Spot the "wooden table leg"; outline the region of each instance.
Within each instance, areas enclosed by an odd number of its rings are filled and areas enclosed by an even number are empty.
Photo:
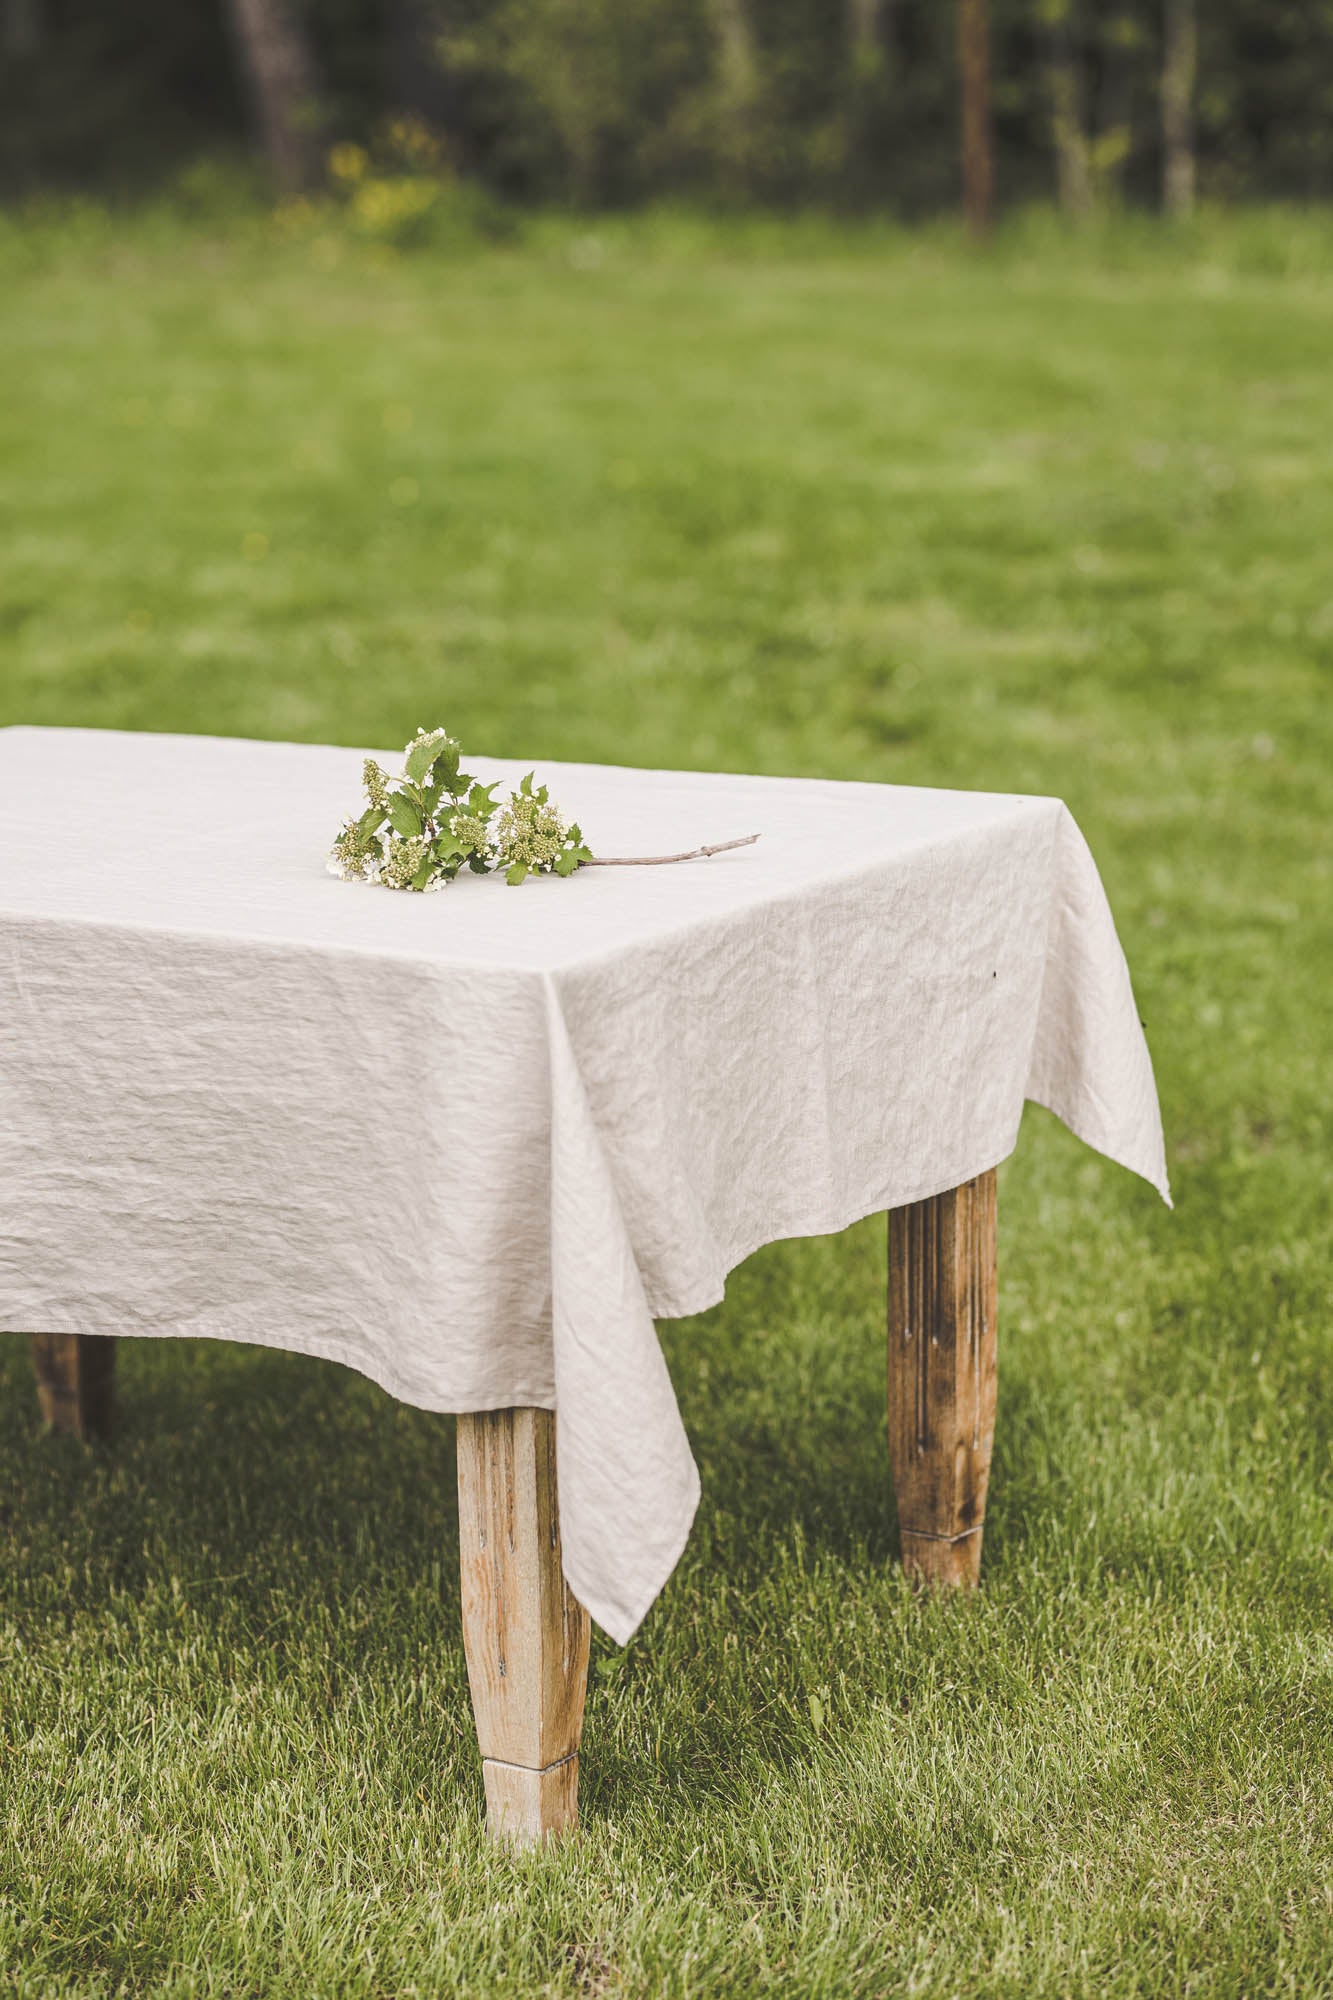
[[[107,1437],[112,1423],[114,1371],[117,1341],[109,1336],[33,1333],[29,1338],[42,1416],[55,1430],[73,1434],[84,1440]]]
[[[554,1415],[536,1408],[512,1408],[458,1417],[457,1436],[463,1629],[470,1686],[484,1776],[490,1835],[526,1845],[573,1830],[577,1822],[578,1754],[585,1699],[589,1650],[589,1617],[566,1586],[562,1571],[558,1520]]]
[[[928,1583],[975,1586],[979,1578],[981,1546],[996,1408],[996,1184],[993,1170],[944,1194],[889,1212],[888,1319],[888,1401],[890,1446],[905,1569]]]

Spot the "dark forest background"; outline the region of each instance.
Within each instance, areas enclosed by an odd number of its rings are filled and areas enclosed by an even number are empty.
[[[1122,202],[1187,210],[1194,197],[1309,199],[1333,194],[1333,0],[1114,0],[769,0],[187,0],[0,0],[0,189],[12,197],[50,186],[132,191],[165,179],[205,152],[251,160],[290,191],[319,182],[335,144],[378,148],[393,125],[430,133],[436,166],[510,199],[608,207],[661,198],[872,207],[915,216],[957,203],[959,179],[960,32],[984,37],[987,118],[998,197],[1007,204],[1054,197],[1074,213]]]

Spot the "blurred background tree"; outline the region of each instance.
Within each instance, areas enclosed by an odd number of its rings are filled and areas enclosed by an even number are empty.
[[[285,0],[227,0],[241,69],[247,81],[267,164],[275,185],[286,194],[316,187],[321,176],[320,124],[322,116],[313,55],[303,19]]]
[[[1054,194],[1074,217],[1120,201],[1187,213],[1196,197],[1321,198],[1333,193],[1333,0],[1219,0],[1199,16],[1194,0],[952,0],[726,0],[194,0],[0,0],[0,188],[11,195],[54,185],[129,190],[174,173],[202,153],[231,151],[262,166],[279,189],[308,187],[335,142],[363,144],[404,114],[432,129],[454,171],[507,198],[603,207],[667,197],[885,208],[910,217],[957,204],[960,191],[960,84],[973,25],[989,13],[987,64],[972,80],[994,147],[970,151],[974,190],[993,172],[1000,199],[1011,203]]]

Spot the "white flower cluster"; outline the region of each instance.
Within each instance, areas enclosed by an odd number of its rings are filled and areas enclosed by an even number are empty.
[[[468,848],[488,856],[492,851],[489,831],[486,821],[474,814],[466,812],[452,814],[449,823],[450,829],[456,838]]]
[[[381,860],[378,843],[364,835],[360,821],[352,820],[346,823],[336,838],[327,860],[327,872],[340,880],[376,883],[381,880]]]
[[[408,837],[391,835],[385,840],[379,871],[379,881],[388,888],[402,891],[411,889],[414,878],[426,860],[430,850],[430,841],[424,835]]]
[[[500,814],[497,825],[498,848],[501,864],[505,866],[520,864],[532,868],[548,867],[562,851],[568,829],[557,807],[545,798],[543,793],[513,793]]]
[[[374,758],[366,758],[363,767],[363,782],[366,793],[371,805],[381,809],[386,807],[389,782],[388,775]]]

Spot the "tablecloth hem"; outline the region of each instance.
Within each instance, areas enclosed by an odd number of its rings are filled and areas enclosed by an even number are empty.
[[[687,1318],[712,1309],[725,1298],[725,1285],[732,1272],[760,1250],[775,1243],[836,1234],[873,1215],[936,1197],[997,1168],[1015,1152],[1017,1144],[1017,1134],[1000,1155],[984,1164],[940,1178],[935,1175],[901,1194],[883,1195],[837,1212],[837,1219],[787,1224],[773,1233],[759,1236],[734,1253],[728,1250],[721,1276],[699,1291],[687,1293],[685,1303],[660,1300],[657,1295],[649,1295],[649,1307],[655,1321]]]
[[[668,1546],[669,1554],[663,1562],[662,1581],[632,1598],[627,1606],[607,1603],[596,1588],[584,1588],[568,1562],[563,1563],[564,1575],[570,1588],[596,1624],[620,1647],[628,1645],[669,1582],[687,1546],[701,1497],[701,1481],[696,1467],[694,1471],[693,1492]]]
[[[433,1395],[399,1381],[390,1370],[373,1367],[364,1357],[354,1357],[338,1344],[303,1336],[274,1340],[269,1332],[261,1334],[230,1326],[217,1332],[199,1326],[151,1328],[127,1327],[123,1315],[106,1321],[80,1313],[76,1323],[69,1315],[45,1313],[0,1314],[0,1334],[41,1333],[143,1339],[200,1339],[252,1346],[334,1363],[362,1376],[395,1400],[429,1414],[474,1414],[514,1407],[556,1410],[555,1388],[522,1385],[511,1391],[484,1390]]]
[[[1045,1096],[1029,1092],[1028,1101],[1051,1113],[1079,1140],[1115,1164],[1136,1175],[1154,1189],[1169,1210],[1175,1209],[1163,1155],[1161,1165],[1146,1166],[1130,1157],[1128,1149],[1118,1149],[1093,1134],[1088,1123],[1068,1105],[1055,1101],[1058,1093],[1052,1092]]]

